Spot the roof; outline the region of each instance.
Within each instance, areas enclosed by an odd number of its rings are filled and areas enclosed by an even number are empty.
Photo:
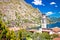
[[[46,32],[50,32],[51,30],[52,29],[42,28],[43,33],[45,31]]]
[[[45,15],[47,14],[43,14],[41,15]]]
[[[44,30],[51,30],[53,29],[47,28],[41,28]]]
[[[42,31],[47,31],[48,32],[52,31],[56,33],[60,32],[60,28],[56,27],[51,29],[49,28],[42,28]]]
[[[60,32],[60,28],[56,27],[51,29],[53,30],[52,31],[56,32]]]
[[[60,38],[55,38],[52,40],[60,40]]]
[[[37,32],[39,30],[33,29],[29,30],[27,31]]]

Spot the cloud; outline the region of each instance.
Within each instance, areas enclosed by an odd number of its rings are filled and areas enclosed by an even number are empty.
[[[41,5],[45,6],[42,2],[42,0],[34,0],[32,3],[36,5]]]
[[[59,11],[58,13],[60,13]]]
[[[51,12],[47,12],[46,15],[47,16],[52,15],[54,13],[50,11]]]
[[[50,5],[55,5],[55,7],[58,7],[55,2],[51,2]]]
[[[52,5],[57,4],[55,2],[51,2],[50,5]]]
[[[56,4],[55,7],[58,7]]]

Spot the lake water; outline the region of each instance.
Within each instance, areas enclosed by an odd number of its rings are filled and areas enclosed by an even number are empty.
[[[49,24],[48,23],[47,28],[51,28],[58,27],[60,28],[60,22],[55,22],[57,23]]]

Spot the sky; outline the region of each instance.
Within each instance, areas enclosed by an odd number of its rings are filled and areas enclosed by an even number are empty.
[[[25,0],[25,2],[32,5],[32,7],[36,8],[40,9],[39,10],[42,14],[46,14],[46,16],[51,17],[58,17],[59,19],[60,15],[60,0]]]

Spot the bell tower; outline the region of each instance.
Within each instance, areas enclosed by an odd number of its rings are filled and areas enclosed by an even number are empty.
[[[41,24],[41,28],[46,28],[47,23],[46,20],[46,15],[44,14],[42,14]]]

